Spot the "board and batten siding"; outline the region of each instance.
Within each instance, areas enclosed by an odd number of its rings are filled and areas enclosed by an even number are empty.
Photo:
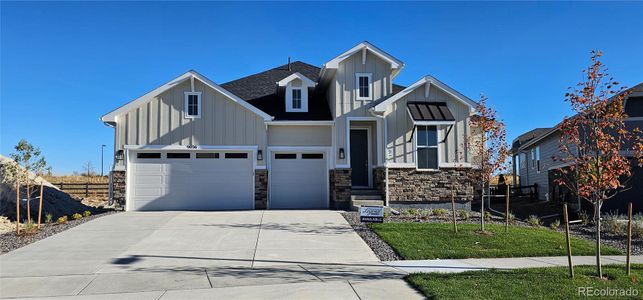
[[[288,126],[283,125],[277,126],[268,126],[268,146],[332,146],[332,126],[294,126],[296,125]]]
[[[263,118],[233,101],[224,95],[195,79],[195,91],[202,92],[201,118],[185,118],[184,113],[185,92],[191,91],[190,81],[186,81],[162,93],[140,106],[120,115],[116,119],[115,150],[121,150],[126,145],[204,145],[229,146],[233,145],[256,146],[265,151],[266,141],[266,130]],[[257,163],[264,164],[263,160]]]
[[[548,196],[549,190],[548,169],[560,164],[560,162],[555,162],[553,159],[554,156],[560,156],[559,147],[558,149],[560,134],[558,133],[554,133],[533,145],[521,151],[526,157],[524,166],[521,164],[520,173],[520,183],[524,186],[538,184],[538,198],[541,200],[546,200]],[[540,172],[538,171],[537,166],[534,166],[534,162],[531,157],[531,150],[537,147],[540,147]]]
[[[393,154],[388,159],[389,162],[398,163],[415,163],[414,158],[414,125],[412,120],[407,111],[407,102],[411,101],[428,102],[446,102],[447,106],[454,116],[455,120],[455,124],[447,136],[449,125],[438,125],[439,163],[460,163],[471,162],[468,154],[465,150],[466,146],[466,140],[469,135],[470,129],[469,122],[470,118],[470,108],[452,96],[439,89],[434,87],[430,88],[428,99],[425,95],[425,91],[424,87],[420,87],[390,105],[386,112],[387,136],[386,146],[387,152]]]
[[[329,100],[332,113],[335,118],[335,131],[336,147],[346,149],[347,137],[346,135],[347,117],[373,117],[367,110],[375,104],[391,95],[392,90],[390,62],[389,64],[371,52],[367,50],[366,58],[366,62],[362,64],[362,52],[360,51],[343,60],[339,65],[334,77],[329,86]],[[356,73],[370,73],[372,82],[372,100],[356,100],[357,91],[356,84]],[[347,160],[337,158],[337,164],[348,164]]]

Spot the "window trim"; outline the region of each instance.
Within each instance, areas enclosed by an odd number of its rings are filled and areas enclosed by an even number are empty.
[[[202,110],[202,92],[185,92],[184,95],[184,117],[187,118],[192,119],[197,118],[201,118]],[[197,104],[198,114],[194,115],[189,115],[188,112],[189,112],[188,105],[188,100],[190,95],[197,95]]]
[[[540,146],[538,146],[535,148],[536,158],[536,167],[537,173],[540,173],[541,171],[540,152]]]
[[[355,99],[358,100],[372,100],[373,98],[373,86],[372,73],[355,73]],[[367,77],[369,82],[368,81],[368,86],[369,96],[367,97],[361,97],[360,94],[360,85],[359,81],[360,77]]]
[[[421,171],[440,171],[440,163],[441,163],[440,159],[441,153],[439,145],[440,143],[440,129],[441,129],[439,125],[416,125],[413,133],[414,147],[414,156],[415,166],[416,170]],[[436,146],[420,146],[419,148],[437,148],[437,166],[435,169],[427,168],[420,168],[418,164],[419,162],[418,155],[418,130],[420,126],[425,127],[435,127],[436,131]]]
[[[291,83],[287,83],[285,99],[286,103],[286,112],[308,112],[308,86],[304,83],[300,86],[292,86]],[[292,91],[296,89],[301,90],[301,108],[293,108],[293,102]]]
[[[301,110],[303,106],[303,93],[302,88],[293,87],[290,91],[291,97],[291,106],[293,110]],[[294,93],[295,91],[299,91],[299,107],[295,107],[295,100]]]

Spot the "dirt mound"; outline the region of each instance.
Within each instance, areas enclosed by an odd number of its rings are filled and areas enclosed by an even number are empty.
[[[52,214],[54,222],[58,217],[66,215],[70,216],[76,213],[81,213],[87,210],[95,214],[103,211],[105,209],[88,206],[75,199],[68,194],[58,189],[50,183],[41,178],[37,178],[37,182],[43,181],[44,188],[43,195],[42,221],[44,222],[46,214]],[[9,184],[1,183],[3,181],[0,177],[0,215],[8,218],[12,221],[16,221],[16,194],[14,184]],[[39,198],[40,189],[37,187],[32,189],[30,197],[31,218],[36,221],[38,216]],[[20,204],[20,222],[26,221],[27,217],[27,195],[24,187],[21,187]],[[0,156],[0,169],[10,159]],[[1,177],[4,172],[0,172]]]

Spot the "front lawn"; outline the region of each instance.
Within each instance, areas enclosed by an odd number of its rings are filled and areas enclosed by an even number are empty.
[[[627,276],[623,265],[611,265],[603,267],[604,275],[611,280],[599,280],[595,274],[595,266],[575,266],[575,279],[570,279],[567,267],[559,267],[509,270],[471,271],[461,273],[445,274],[441,273],[419,274],[412,274],[407,277],[408,281],[426,295],[430,299],[586,299],[590,297],[603,299],[608,298],[638,298],[643,294],[639,280],[643,274],[643,265],[632,265],[632,276]],[[629,294],[618,294],[622,291],[624,293],[629,290]],[[616,293],[610,295],[601,293]]]
[[[458,234],[453,232],[452,224],[444,223],[384,223],[382,224],[371,224],[371,228],[387,243],[407,260],[428,259],[444,259],[475,258],[546,256],[566,256],[565,237],[563,233],[551,230],[543,227],[539,228],[520,226],[510,226],[509,233],[504,233],[504,225],[498,224],[486,224],[486,229],[492,233],[491,235],[484,235],[477,232],[479,224],[458,224]],[[594,242],[584,239],[572,238],[572,255],[594,255]],[[601,253],[605,255],[618,255],[623,254],[619,249],[603,245]]]

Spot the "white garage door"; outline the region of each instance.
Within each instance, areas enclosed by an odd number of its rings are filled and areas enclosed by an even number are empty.
[[[270,200],[269,207],[272,209],[311,209],[328,208],[328,171],[326,154],[322,152],[273,152],[271,155],[271,168],[269,173],[270,179]]]
[[[128,206],[130,210],[221,210],[254,209],[254,182],[252,154],[249,152],[136,152],[130,154],[130,164],[128,168]]]

